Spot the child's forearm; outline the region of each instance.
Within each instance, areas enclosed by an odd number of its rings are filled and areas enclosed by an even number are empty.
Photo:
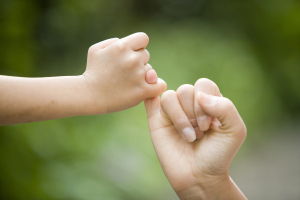
[[[93,114],[93,108],[94,104],[91,92],[88,89],[85,83],[83,76],[70,76],[60,77],[38,78],[27,78],[4,76],[0,76],[0,125],[4,125],[22,123],[46,120],[82,115]]]
[[[136,33],[121,39],[115,38],[109,39],[93,45],[89,48],[86,69],[82,76],[57,77],[45,78],[25,78],[4,76],[0,76],[0,125],[13,124],[54,119],[82,115],[106,114],[107,113],[120,111],[137,105],[144,100],[149,98],[153,98],[161,94],[166,88],[166,83],[161,80],[157,80],[156,73],[148,63],[150,56],[149,52],[145,49],[149,41],[148,36],[144,33]],[[148,78],[146,83],[146,76],[149,71]]]

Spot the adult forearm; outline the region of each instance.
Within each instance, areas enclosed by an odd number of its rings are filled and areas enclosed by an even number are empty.
[[[4,125],[40,121],[75,116],[92,114],[93,104],[94,104],[92,95],[86,85],[82,76],[69,76],[59,77],[37,78],[27,78],[4,76],[0,76],[0,125]]]
[[[248,200],[230,177],[228,177],[228,178],[216,183],[217,184],[211,184],[211,183],[207,185],[196,186],[187,190],[177,192],[177,194],[181,200]]]

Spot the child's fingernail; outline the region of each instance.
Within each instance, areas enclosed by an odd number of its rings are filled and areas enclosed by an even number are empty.
[[[146,82],[150,84],[152,84],[156,83],[158,79],[156,71],[152,69],[151,69],[147,72],[146,77]]]
[[[209,95],[208,95],[202,92],[198,92],[198,98],[199,96],[198,101],[199,103],[200,101],[202,105],[203,104],[207,106],[213,106],[215,103],[215,99],[211,97],[213,96]]]
[[[185,139],[189,142],[193,142],[196,138],[196,134],[194,130],[192,128],[188,127],[187,127],[183,129],[183,135]]]

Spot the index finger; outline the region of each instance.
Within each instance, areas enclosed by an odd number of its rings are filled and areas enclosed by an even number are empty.
[[[142,49],[146,48],[149,42],[149,38],[146,33],[141,32],[137,32],[137,33],[132,34],[121,39],[122,40],[127,41],[132,50],[136,51]]]

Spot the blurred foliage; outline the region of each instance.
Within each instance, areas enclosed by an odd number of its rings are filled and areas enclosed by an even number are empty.
[[[217,83],[223,95],[231,99],[236,105],[248,128],[248,137],[242,148],[242,152],[250,151],[256,141],[265,139],[267,134],[256,131],[269,126],[276,126],[298,117],[300,112],[300,2],[295,0],[278,1],[280,0],[266,1],[252,0],[239,2],[230,0],[158,0],[154,1],[124,0],[61,0],[5,0],[0,3],[0,56],[0,74],[16,76],[53,76],[81,74],[85,68],[87,50],[92,44],[111,37],[123,37],[134,32],[143,31],[149,35],[150,41],[147,49],[151,52],[151,64],[162,78],[168,83],[168,89],[176,90],[181,84],[194,84],[198,78],[206,77]],[[164,176],[154,152],[148,132],[146,117],[143,104],[128,110],[103,116],[78,117],[35,123],[1,127],[0,142],[0,199],[41,199],[50,200],[69,199],[104,199],[108,200],[145,199],[177,199]]]

